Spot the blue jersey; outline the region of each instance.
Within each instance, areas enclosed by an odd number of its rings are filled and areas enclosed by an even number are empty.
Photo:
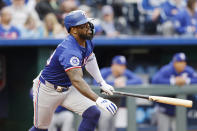
[[[119,77],[124,77],[126,80],[126,85],[142,84],[142,80],[132,72],[130,70],[126,69],[125,72]],[[110,67],[106,68],[101,69],[101,74],[104,80],[109,84],[113,86],[114,86],[115,77],[112,75],[112,72]]]
[[[161,22],[164,22],[168,20],[172,20],[173,18],[176,14],[174,14],[173,15],[172,10],[177,10],[178,13],[178,9],[176,5],[176,4],[173,3],[169,1],[164,2],[161,6],[162,9],[161,14]]]
[[[85,64],[86,65],[88,57],[90,56],[93,51],[93,45],[91,41],[89,40],[86,41],[86,47],[83,47],[78,44],[76,40],[72,35],[68,35],[62,43],[61,42],[48,60],[46,65],[42,72],[41,76],[47,81],[55,85],[62,86],[71,86],[71,81],[70,81],[66,72],[67,71],[74,68],[84,68]]]
[[[196,32],[191,32],[188,27],[193,26],[197,28],[197,12],[192,16],[185,7],[184,9],[180,10],[178,14],[174,17],[174,22],[173,22],[175,25],[174,24],[176,32],[180,34],[191,33],[195,33],[193,34],[197,33],[197,29]]]
[[[165,1],[163,0],[142,0],[141,5],[140,5],[143,12],[144,15],[145,13],[145,21],[148,21],[146,22],[151,21],[152,21],[152,17],[153,13],[155,10],[156,9],[161,7],[161,4]]]
[[[19,38],[20,36],[20,32],[16,27],[12,26],[8,29],[5,29],[0,23],[0,36],[1,38],[12,39]]]
[[[144,10],[148,11],[152,11],[156,8],[160,7],[163,2],[162,0],[142,0],[142,1],[141,5]]]
[[[192,67],[188,66],[185,67],[184,71],[178,74],[175,70],[174,66],[173,68],[173,64],[172,62],[167,65],[166,65],[159,70],[153,77],[152,80],[152,84],[170,84],[170,78],[178,76],[182,76],[185,77],[190,78],[191,82],[190,83],[192,84],[197,83],[197,77],[196,73]],[[164,113],[168,115],[173,116],[175,115],[175,107],[170,105],[160,103],[156,104],[159,105],[159,110]]]
[[[170,80],[172,77],[181,76],[185,77],[186,78],[190,78],[191,82],[190,83],[192,84],[197,83],[197,75],[193,68],[189,66],[186,66],[184,70],[182,71],[184,72],[179,73],[178,74],[173,66],[173,63],[168,63],[170,64],[166,65],[163,67],[153,76],[152,81],[153,84],[170,84]]]
[[[11,5],[12,4],[12,0],[3,0],[3,2],[7,5]],[[28,3],[28,0],[25,0],[25,3]]]

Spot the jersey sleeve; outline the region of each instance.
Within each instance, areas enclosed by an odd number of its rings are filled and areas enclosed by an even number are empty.
[[[192,67],[188,66],[187,65],[186,70],[188,73],[189,74],[188,79],[190,79],[189,85],[190,84],[196,84],[197,82],[197,72],[195,72],[195,71]]]
[[[136,75],[132,72],[129,70],[127,68],[124,75],[128,78],[126,84],[127,85],[141,84],[142,84],[142,82],[141,78]]]
[[[71,51],[65,51],[60,55],[59,60],[60,64],[62,65],[65,71],[67,71],[74,68],[81,68],[82,66],[82,57],[78,54],[80,53],[75,53]]]
[[[160,69],[153,77],[152,80],[152,84],[171,84],[171,80],[170,82],[171,77],[170,74],[173,74],[171,68],[171,66],[167,65],[169,66],[165,66]]]

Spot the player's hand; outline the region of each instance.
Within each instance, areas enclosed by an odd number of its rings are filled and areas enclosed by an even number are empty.
[[[181,86],[185,85],[186,84],[186,80],[182,77],[176,77],[175,79],[176,85]]]
[[[104,81],[99,84],[101,84],[100,89],[101,87],[101,90],[105,92],[105,94],[109,95],[113,95],[114,88],[112,86],[108,84]]]
[[[97,106],[103,109],[108,112],[109,112],[113,115],[115,115],[117,111],[117,107],[114,103],[107,99],[103,99],[102,97],[98,97],[96,101]]]
[[[115,87],[120,88],[127,86],[126,85],[126,81],[125,77],[118,77],[120,78],[116,78],[114,82]]]

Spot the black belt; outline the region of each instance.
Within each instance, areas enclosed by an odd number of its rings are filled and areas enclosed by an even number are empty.
[[[44,79],[41,75],[39,78],[39,79],[42,83],[48,87],[52,88],[59,92],[64,92],[68,90],[70,88],[67,86],[68,87],[60,86],[52,84],[49,82],[45,80]]]

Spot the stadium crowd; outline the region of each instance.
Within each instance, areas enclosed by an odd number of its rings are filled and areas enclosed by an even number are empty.
[[[86,11],[88,16],[96,18],[93,22],[95,26],[96,35],[104,35],[108,37],[112,37],[132,35],[153,35],[176,36],[184,36],[186,37],[197,36],[197,4],[196,0],[97,0],[93,1],[89,0],[2,0],[0,3],[1,14],[0,15],[0,37],[8,39],[25,38],[44,38],[48,37],[57,38],[63,38],[67,33],[66,29],[64,28],[64,24],[63,20],[67,13],[74,10],[79,9]]]

